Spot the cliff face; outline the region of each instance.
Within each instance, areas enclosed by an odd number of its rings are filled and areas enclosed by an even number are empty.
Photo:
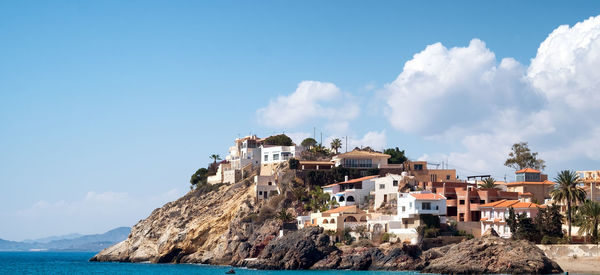
[[[270,221],[259,226],[241,220],[255,210],[256,205],[252,196],[253,189],[249,182],[245,181],[229,186],[222,186],[219,190],[203,194],[196,190],[190,192],[181,198],[153,211],[149,217],[135,225],[126,240],[104,250],[90,260],[96,261],[151,262],[155,263],[178,262],[187,262],[217,264],[229,264],[238,260],[239,256],[245,256],[250,252],[252,243],[276,234],[278,230],[277,223]]]

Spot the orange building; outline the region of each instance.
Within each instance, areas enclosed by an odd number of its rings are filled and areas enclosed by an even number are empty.
[[[516,182],[506,183],[507,191],[522,193],[531,193],[533,202],[544,204],[546,199],[550,199],[550,192],[554,187],[555,183],[551,181],[547,180],[547,175],[541,174],[541,172],[537,170],[530,168],[526,168],[520,170],[516,172]]]
[[[477,189],[475,184],[464,182],[420,182],[419,187],[423,189],[428,190],[446,197],[447,216],[461,222],[470,222],[479,221],[481,217],[480,205],[501,200],[515,200],[523,197],[527,197],[527,194],[520,194],[516,192],[509,192],[496,189]]]

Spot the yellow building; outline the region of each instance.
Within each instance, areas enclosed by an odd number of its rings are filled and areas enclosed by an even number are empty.
[[[359,226],[363,225],[366,226],[369,215],[365,211],[358,209],[356,205],[352,205],[350,206],[343,206],[323,212],[311,213],[310,220],[312,226],[318,226],[324,228],[324,230],[341,231],[347,228],[354,229]]]

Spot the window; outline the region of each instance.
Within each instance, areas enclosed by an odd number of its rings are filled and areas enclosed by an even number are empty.
[[[422,205],[422,210],[431,210],[431,203],[429,202],[423,202]]]
[[[437,204],[435,207],[435,210],[439,210],[439,206]]]
[[[371,159],[344,159],[344,167],[355,168],[369,168],[373,167]]]
[[[270,187],[272,184],[272,182],[269,181],[268,184]]]
[[[451,176],[450,175],[446,175],[446,180],[450,180]]]
[[[402,212],[405,212],[406,208],[405,210],[405,206],[402,206],[401,210],[402,208]]]
[[[273,160],[276,161],[274,160],[279,160],[279,155],[280,154],[277,153],[273,154]]]
[[[268,155],[264,155],[264,161],[268,161]]]
[[[480,200],[480,204],[485,204],[485,200]]]
[[[430,176],[431,180],[429,181],[433,182],[437,182],[437,175],[435,174],[431,174]]]
[[[398,186],[398,181],[397,180],[393,180],[393,186],[396,187]]]
[[[460,205],[464,205],[465,204],[465,200],[459,200],[459,203]]]
[[[421,164],[414,164],[414,170],[423,170],[423,165]]]
[[[385,184],[380,184],[379,187],[379,189],[385,189]]]
[[[262,191],[257,192],[260,194],[258,195],[262,195]]]
[[[409,208],[412,208],[412,202],[409,203]]]

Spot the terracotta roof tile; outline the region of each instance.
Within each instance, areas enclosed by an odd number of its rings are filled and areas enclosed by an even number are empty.
[[[535,169],[529,168],[524,168],[526,169],[522,169],[518,171],[516,171],[517,175],[519,173],[541,173],[541,171]]]
[[[410,195],[414,197],[418,200],[438,200],[445,199],[445,197],[441,195],[433,193],[410,193]]]
[[[522,202],[518,200],[501,200],[499,201],[480,205],[480,209],[482,207],[503,208],[507,208],[511,207],[516,208],[531,208],[542,207],[539,205],[534,203],[528,202]]]
[[[338,158],[358,157],[383,157],[388,158],[392,157],[390,155],[378,152],[373,152],[357,150],[354,150],[349,152],[337,155]]]
[[[322,187],[331,187],[336,185],[352,183],[361,182],[365,180],[373,179],[378,177],[378,175],[374,175],[372,176],[368,176],[355,179],[350,180],[348,181],[337,183],[326,185]]]
[[[353,205],[349,206],[344,206],[328,210],[322,213],[326,213],[330,214],[333,213],[348,212],[353,213],[357,212],[357,210],[356,205]]]

